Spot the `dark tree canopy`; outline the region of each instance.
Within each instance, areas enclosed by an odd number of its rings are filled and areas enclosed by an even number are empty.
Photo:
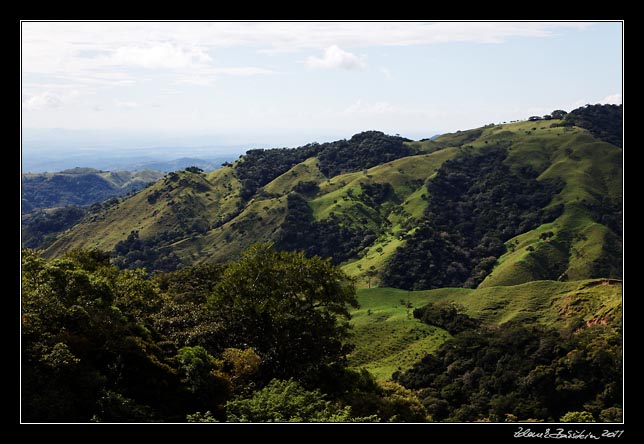
[[[323,221],[315,221],[312,211],[307,202],[302,196],[296,193],[290,193],[288,197],[288,213],[282,225],[278,241],[275,246],[282,250],[292,251],[299,250],[304,251],[308,257],[317,256],[330,258],[334,264],[338,264],[354,255],[368,245],[369,240],[375,239],[375,233],[367,228],[349,228],[343,225],[337,217],[333,216]]]
[[[500,326],[464,331],[445,343],[433,354],[427,356],[406,373],[393,375],[403,386],[416,390],[422,402],[435,421],[458,422],[490,421],[494,422],[517,421],[543,421],[556,422],[568,412],[585,412],[596,421],[621,420],[622,368],[621,337],[619,328],[599,325],[590,327],[568,336],[544,326],[514,324],[508,323]]]
[[[573,110],[564,117],[567,124],[578,126],[587,130],[596,137],[619,147],[623,147],[623,105],[589,105]]]
[[[257,245],[248,250],[238,262],[222,265],[204,265],[149,277],[141,270],[121,270],[111,265],[109,254],[97,251],[75,250],[58,259],[46,261],[32,250],[23,250],[22,273],[22,419],[26,422],[131,422],[205,420],[227,420],[226,404],[234,396],[247,398],[274,378],[291,379],[322,398],[316,387],[335,390],[324,404],[342,413],[344,419],[354,418],[346,404],[358,404],[364,396],[384,403],[388,394],[374,384],[357,387],[338,386],[340,379],[351,376],[344,359],[350,348],[346,345],[348,306],[357,306],[353,284],[340,270],[318,257],[308,259],[301,253],[277,252],[269,245]],[[232,407],[229,419],[235,420]]]
[[[326,365],[343,360],[349,349],[344,340],[348,327],[348,306],[358,306],[353,285],[344,274],[327,260],[316,257],[308,259],[303,253],[276,251],[269,244],[253,246],[243,254],[240,260],[228,267],[215,287],[210,302],[211,308],[221,320],[228,347],[242,348],[252,347],[262,359],[262,372],[268,378],[304,378],[312,376]]]
[[[317,155],[321,149],[320,144],[310,144],[299,148],[263,149],[259,149],[249,150],[234,166],[236,173],[242,184],[242,190],[241,195],[243,199],[250,199],[258,189],[284,173],[294,166],[313,156]]]
[[[65,206],[65,207],[54,209],[49,211],[41,210],[37,210],[27,215],[23,215],[21,228],[22,240],[22,246],[25,248],[44,249],[55,240],[57,234],[71,227],[82,220],[88,211],[83,208],[75,206]]]
[[[314,143],[297,148],[265,149],[259,149],[249,150],[234,166],[236,173],[242,183],[242,197],[249,200],[260,188],[287,171],[294,166],[313,156],[319,156],[319,167],[323,174],[330,178],[342,173],[358,171],[403,157],[417,154],[416,150],[404,144],[408,139],[397,136],[390,136],[378,131],[368,131],[354,135],[350,139],[320,144]]]
[[[400,158],[417,154],[416,150],[402,143],[409,140],[398,136],[390,136],[378,131],[368,131],[354,135],[351,139],[339,141],[328,144],[323,144],[319,157],[320,161],[320,170],[328,177],[333,177],[342,173],[358,171]]]

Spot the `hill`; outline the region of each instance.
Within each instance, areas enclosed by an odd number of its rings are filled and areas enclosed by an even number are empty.
[[[191,264],[220,262],[233,259],[255,242],[271,241],[284,250],[304,250],[307,255],[330,257],[363,287],[385,285],[413,289],[449,287],[495,287],[541,280],[574,280],[621,276],[622,150],[562,118],[494,125],[439,136],[433,140],[413,141],[373,131],[357,134],[350,139],[289,149],[252,150],[233,164],[209,173],[186,170],[168,174],[164,179],[117,204],[102,209],[60,236],[44,253],[54,257],[73,247],[96,248],[113,252],[119,266],[169,270]],[[621,109],[607,108],[607,112],[621,119]]]
[[[424,323],[414,317],[414,311],[429,304],[444,303],[455,303],[463,307],[465,314],[488,325],[499,325],[511,322],[526,324],[536,323],[563,331],[570,331],[583,326],[620,323],[622,313],[621,305],[622,285],[620,281],[600,279],[567,282],[547,281],[535,281],[513,286],[491,287],[477,289],[447,288],[412,292],[390,288],[358,289],[360,308],[352,310],[353,342],[356,348],[349,357],[349,365],[366,368],[379,378],[388,379],[394,372],[407,370],[426,355],[433,352],[446,340],[453,336],[445,329]]]
[[[40,209],[60,207],[72,205],[83,206],[98,202],[102,202],[110,198],[138,191],[162,177],[163,173],[152,170],[144,170],[135,172],[123,171],[103,171],[91,168],[74,168],[55,173],[30,173],[22,175],[22,213],[28,213]]]

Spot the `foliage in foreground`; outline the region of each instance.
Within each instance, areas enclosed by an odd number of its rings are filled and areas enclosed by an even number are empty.
[[[148,278],[144,270],[120,270],[109,263],[109,255],[99,252],[75,251],[48,262],[31,250],[23,250],[22,275],[22,420],[28,422],[60,422],[241,421],[333,421],[425,419],[426,413],[416,398],[401,387],[398,391],[377,384],[371,375],[348,370],[345,365],[348,306],[357,304],[352,283],[327,260],[308,259],[301,253],[275,252],[270,245],[258,245],[248,250],[238,262],[225,265],[206,265]],[[276,410],[258,411],[270,404],[282,406]]]
[[[346,368],[347,305],[357,305],[352,284],[329,260],[307,259],[303,253],[278,252],[263,244],[249,249],[238,262],[221,265],[206,265],[148,277],[144,270],[121,270],[110,264],[107,253],[76,251],[48,262],[29,249],[23,252],[22,277],[22,420],[27,422],[274,421],[395,421],[399,422],[536,420],[541,421],[621,421],[621,337],[618,325],[597,323],[564,333],[547,327],[507,323],[498,327],[480,326],[478,321],[464,315],[459,305],[440,303],[416,310],[415,316],[425,322],[450,330],[455,336],[404,374],[395,375],[396,382],[378,382],[366,371],[353,371]]]

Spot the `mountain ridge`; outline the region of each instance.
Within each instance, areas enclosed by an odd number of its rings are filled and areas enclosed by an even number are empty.
[[[434,182],[437,172],[455,158],[465,158],[494,149],[507,153],[501,163],[512,173],[532,170],[538,183],[561,180],[562,187],[542,209],[556,216],[501,242],[502,249],[488,260],[494,266],[482,274],[481,286],[511,285],[540,279],[571,280],[620,276],[621,201],[622,149],[594,137],[587,129],[572,125],[565,118],[492,125],[443,135],[431,140],[413,141],[375,131],[357,134],[350,139],[323,144],[311,144],[293,149],[252,150],[238,160],[210,173],[197,173],[186,170],[170,173],[162,180],[118,204],[94,214],[68,232],[63,234],[45,251],[45,256],[56,256],[70,248],[94,248],[119,252],[115,260],[124,267],[145,266],[154,270],[156,256],[172,252],[176,258],[167,267],[231,260],[253,243],[270,241],[286,249],[303,249],[308,253],[331,257],[362,286],[379,285],[390,263],[417,234],[420,222],[426,218],[431,197],[426,184]],[[451,264],[438,262],[446,270]],[[621,108],[607,110],[621,113]]]

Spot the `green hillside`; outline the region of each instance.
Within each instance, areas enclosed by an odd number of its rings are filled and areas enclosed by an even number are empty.
[[[448,301],[464,306],[466,314],[487,324],[497,325],[513,321],[529,324],[534,322],[561,330],[568,330],[598,324],[617,324],[622,316],[622,286],[620,281],[598,279],[566,282],[546,281],[536,281],[514,286],[491,287],[476,289],[452,288],[410,292],[398,289],[384,288],[361,289],[357,292],[360,308],[352,311],[353,338],[352,342],[356,347],[349,357],[350,365],[367,369],[379,378],[388,379],[393,372],[407,370],[427,354],[432,352],[451,335],[443,329],[425,324],[412,317],[413,310],[427,304]]]
[[[56,256],[71,248],[95,248],[115,252],[120,266],[168,270],[195,263],[214,263],[233,259],[254,242],[273,241],[281,249],[304,250],[308,256],[330,257],[363,288],[385,284],[418,289],[446,286],[488,287],[519,284],[536,280],[574,280],[621,276],[622,150],[565,120],[552,119],[495,125],[443,135],[434,139],[415,142],[373,131],[355,135],[351,139],[290,149],[252,150],[230,166],[208,173],[179,171],[115,205],[99,209],[62,235],[45,251],[45,256]],[[461,191],[452,191],[465,164],[471,177]],[[488,155],[489,176],[476,174],[476,164]],[[486,232],[470,232],[472,223],[478,227],[489,226]],[[523,184],[519,194],[513,185]],[[436,217],[445,219],[438,226]]]

